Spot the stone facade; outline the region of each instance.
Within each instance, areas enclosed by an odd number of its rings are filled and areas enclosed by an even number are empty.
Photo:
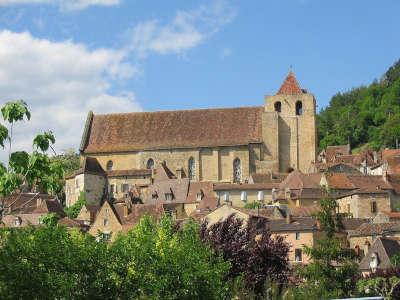
[[[269,171],[285,171],[290,167],[306,172],[316,157],[316,133],[315,118],[316,102],[314,96],[301,89],[291,72],[276,95],[266,97],[264,107],[258,107],[223,109],[207,109],[203,110],[103,115],[89,114],[81,144],[82,157],[90,156],[96,158],[104,170],[107,170],[107,163],[112,162],[114,170],[143,169],[147,168],[149,159],[157,163],[165,162],[173,172],[182,168],[185,174],[189,174],[189,159],[194,159],[195,163],[193,180],[221,182],[247,181],[252,173],[265,173]],[[240,159],[240,170],[239,181],[234,178],[234,162]],[[136,134],[149,135],[140,142],[130,137]],[[215,132],[227,135],[218,137]],[[194,123],[193,119],[199,120],[199,124]],[[134,121],[142,117],[142,122]],[[153,129],[160,126],[159,131]],[[152,141],[150,134],[155,137]],[[280,108],[276,107],[279,102]]]
[[[345,197],[336,200],[338,205],[338,213],[347,213],[351,214],[355,218],[373,218],[379,213],[392,211],[390,193],[378,193],[374,194],[355,194]]]
[[[80,174],[74,177],[66,179],[66,206],[68,207],[73,205],[78,199],[81,192],[85,192],[85,198],[88,204],[98,205],[104,193],[104,189],[106,185],[106,180],[104,176],[91,174]]]

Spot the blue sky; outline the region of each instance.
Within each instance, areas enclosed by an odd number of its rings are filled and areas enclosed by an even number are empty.
[[[21,125],[20,134],[52,128],[58,137],[59,150],[78,146],[86,112],[91,109],[98,113],[132,111],[263,105],[263,96],[275,93],[292,65],[300,84],[316,95],[319,109],[326,106],[333,94],[379,79],[388,67],[400,58],[400,40],[398,14],[400,10],[400,1],[341,0],[333,1],[307,0],[251,1],[125,0],[0,0],[0,99],[24,98],[30,105],[33,113],[31,125]]]

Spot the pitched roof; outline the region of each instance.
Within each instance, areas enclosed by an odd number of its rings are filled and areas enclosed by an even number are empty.
[[[342,189],[351,190],[356,188],[350,180],[347,174],[345,173],[326,173],[325,176],[326,179],[328,184],[328,187],[332,189]]]
[[[162,204],[160,203],[156,203],[152,204],[136,204],[132,205],[132,211],[128,216],[126,219],[126,224],[131,224],[133,225],[137,223],[143,216],[147,215],[155,219],[156,220],[158,220],[163,216],[164,212],[164,208]]]
[[[135,151],[157,149],[184,148],[219,146],[244,145],[251,143],[260,143],[262,139],[262,125],[261,119],[264,107],[242,107],[240,108],[206,109],[150,112],[142,112],[96,115],[89,114],[88,118],[91,118],[83,135],[81,151],[88,153]]]
[[[266,190],[270,189],[277,188],[279,187],[279,183],[253,183],[255,184],[237,183],[239,184],[234,183],[230,184],[231,183],[217,183],[215,184],[214,185],[214,190],[217,191],[238,190]]]
[[[253,184],[261,183],[265,183],[280,182],[285,179],[288,174],[286,173],[279,173],[270,172],[266,173],[253,173],[251,174],[249,179],[249,183],[255,183]]]
[[[387,223],[365,223],[361,224],[358,228],[349,232],[349,236],[365,236],[380,235],[389,233],[394,232],[400,232],[400,223],[396,222],[389,222]]]
[[[346,145],[328,146],[326,149],[326,162],[333,162],[337,156],[338,157],[345,155],[349,155],[351,154],[350,149],[350,145],[348,144]]]
[[[31,193],[14,193],[6,197],[1,198],[0,201],[5,209],[7,213],[30,213],[34,212],[34,210],[38,208],[38,204],[42,204],[44,200],[48,200],[57,201],[59,205],[59,203],[55,196],[47,195],[49,194]],[[51,202],[48,206],[50,210],[55,207]],[[59,211],[58,210],[53,212]],[[54,211],[49,211],[52,212]]]
[[[171,179],[154,182],[154,184],[150,185],[148,189],[148,198],[144,201],[147,203],[187,203],[187,196],[189,184],[189,178],[183,178],[181,179]],[[166,199],[166,194],[172,194],[173,199],[170,201]]]
[[[132,169],[128,170],[116,170],[106,171],[107,177],[111,177],[130,176],[151,176],[152,172],[152,170],[148,169]]]
[[[2,217],[2,223],[0,226],[9,227],[24,227],[30,225],[36,226],[40,225],[40,218],[44,215],[41,213],[30,213],[26,214],[23,213],[19,214],[12,214],[6,215]],[[15,222],[18,219],[20,223],[21,224],[17,225],[16,226]]]
[[[81,167],[70,175],[66,177],[66,179],[70,179],[80,174],[88,174],[101,175],[105,175],[105,172],[96,158],[88,156],[85,156],[83,160]]]
[[[286,178],[285,180],[280,183],[280,188],[283,189],[287,188],[294,189],[300,189],[304,188],[309,189],[319,189],[321,188],[320,183],[322,177],[322,173],[318,173],[304,174],[298,170],[295,170],[289,174]]]
[[[367,254],[361,261],[359,266],[360,270],[370,270],[370,263],[372,258],[372,254],[376,254],[378,258],[378,264],[377,269],[386,269],[392,267],[390,260],[390,258],[396,254],[400,254],[400,246],[399,241],[390,238],[382,237],[378,237],[371,246]]]
[[[290,223],[288,223],[286,219],[281,219],[271,220],[267,223],[268,229],[272,232],[277,232],[300,231],[312,231],[317,230],[317,223],[315,219],[308,217],[297,217],[291,219]]]
[[[197,196],[197,194],[201,192],[203,194],[203,198],[201,202],[207,197],[208,198],[215,198],[215,194],[213,190],[213,183],[211,182],[204,182],[190,181],[188,191],[187,198],[187,202],[194,202],[198,201]]]
[[[290,209],[290,214],[295,217],[310,217],[314,215],[316,213],[322,210],[317,206],[301,206],[299,207],[294,207]]]
[[[302,94],[303,92],[301,88],[300,87],[299,83],[298,83],[294,73],[291,70],[282,84],[280,88],[277,93],[277,94],[290,95]]]
[[[351,181],[352,185],[356,187],[358,189],[353,193],[386,193],[387,190],[393,189],[393,188],[389,183],[384,180],[382,176],[374,175],[348,175],[348,179]]]

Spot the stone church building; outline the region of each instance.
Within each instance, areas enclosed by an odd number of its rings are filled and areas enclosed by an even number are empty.
[[[252,173],[265,173],[269,171],[284,172],[291,168],[307,172],[311,164],[316,158],[316,101],[313,95],[300,87],[294,74],[290,72],[277,93],[272,96],[266,96],[264,106],[248,107],[186,110],[105,114],[95,114],[89,112],[85,126],[80,147],[81,158],[95,157],[105,171],[153,169],[159,163],[165,162],[172,171],[183,174],[191,180],[222,182],[245,182]]]

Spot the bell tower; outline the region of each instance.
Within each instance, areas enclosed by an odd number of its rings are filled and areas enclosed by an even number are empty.
[[[315,162],[317,137],[316,132],[316,101],[313,95],[301,88],[294,74],[291,70],[275,95],[265,97],[265,107],[263,127],[263,137],[266,148],[272,159],[277,161],[279,166],[279,171],[284,172],[290,168],[297,169],[303,172],[308,172],[311,163]]]

